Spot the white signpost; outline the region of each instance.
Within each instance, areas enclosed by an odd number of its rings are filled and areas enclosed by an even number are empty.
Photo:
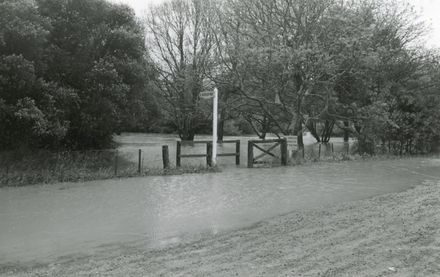
[[[214,96],[214,91],[202,91],[199,96],[201,97],[199,98],[208,99],[213,98]]]
[[[216,166],[217,148],[217,132],[218,112],[218,89],[216,88],[215,87],[213,91],[203,91],[200,93],[200,97],[206,99],[213,98],[213,125],[212,132],[213,130],[212,141],[212,147],[213,145],[212,152],[212,166]]]

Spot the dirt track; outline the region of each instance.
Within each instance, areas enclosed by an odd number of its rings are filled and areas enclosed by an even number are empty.
[[[1,268],[0,273],[5,276],[440,276],[440,184],[427,184],[405,192],[379,196],[371,199],[347,203],[311,211],[293,213],[254,225],[248,228],[221,234],[188,243],[152,251],[140,251],[138,247],[123,247],[87,257],[65,258],[53,264],[23,268]]]

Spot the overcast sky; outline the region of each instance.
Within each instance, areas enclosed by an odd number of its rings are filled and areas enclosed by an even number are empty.
[[[430,34],[427,39],[427,45],[430,47],[440,47],[440,0],[412,0],[412,2],[421,13],[422,17],[430,26],[432,30]],[[142,15],[144,10],[148,8],[150,5],[154,5],[164,1],[165,0],[111,0],[109,1],[123,3],[127,4],[133,8],[138,16]]]

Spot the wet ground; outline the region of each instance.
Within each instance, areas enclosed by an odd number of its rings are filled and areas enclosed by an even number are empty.
[[[118,144],[119,153],[126,159],[138,164],[138,151],[141,150],[141,161],[143,169],[154,168],[162,168],[162,146],[166,144],[169,148],[169,158],[172,165],[175,166],[176,150],[176,144],[179,139],[177,135],[167,134],[124,133],[113,138]],[[247,167],[247,162],[248,140],[258,140],[258,137],[234,136],[225,136],[224,140],[240,140],[240,167]],[[308,132],[303,136],[306,156],[312,155],[317,158],[319,146],[314,138]],[[182,144],[181,154],[206,154],[206,144],[200,144],[188,145]],[[206,158],[202,157],[200,158],[182,158],[181,162],[182,166],[191,166],[206,165]],[[335,153],[346,152],[346,146],[343,142],[343,138],[332,138],[331,143],[333,143],[333,149]],[[236,145],[228,143],[222,144],[218,143],[218,153],[236,153]],[[218,157],[217,161],[219,165],[229,167],[235,164],[235,157]],[[287,138],[289,155],[292,150],[297,149],[296,142],[296,137],[292,136]],[[321,158],[322,157],[331,155],[331,144],[322,146]],[[195,141],[210,141],[212,136],[206,135],[197,135]],[[263,152],[254,148],[254,158]],[[267,139],[275,139],[278,137],[268,136]],[[269,144],[264,147],[268,148],[274,144]],[[279,152],[278,146],[273,152]]]
[[[244,227],[264,219],[295,210],[312,209],[319,206],[366,198],[385,193],[402,191],[428,180],[440,178],[440,159],[416,158],[401,160],[379,161],[364,161],[344,163],[324,163],[307,166],[252,169],[238,168],[229,168],[218,174],[189,175],[162,177],[149,177],[113,180],[0,189],[0,264],[8,263],[53,260],[63,255],[92,253],[104,245],[137,242],[137,247],[155,247],[183,241],[202,235],[210,235],[226,230]]]

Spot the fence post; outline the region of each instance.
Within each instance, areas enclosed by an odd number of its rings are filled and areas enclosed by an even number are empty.
[[[240,165],[240,141],[239,139],[236,143],[236,165]]]
[[[285,137],[281,142],[281,164],[284,166],[288,165],[287,164],[288,151],[287,148],[287,140]]]
[[[139,149],[138,154],[138,172],[140,175],[142,170],[140,169],[142,168],[141,161],[142,151],[143,150]]]
[[[163,164],[163,168],[165,169],[169,168],[169,150],[168,145],[163,145],[162,148],[162,154]]]
[[[253,143],[252,141],[248,141],[248,156],[247,167],[249,168],[253,168]]]
[[[181,141],[177,141],[176,154],[176,167],[180,167],[181,165],[181,156],[180,158],[181,152]]]
[[[208,142],[206,146],[206,159],[207,165],[211,167],[212,165],[212,154],[213,146],[211,142]]]
[[[115,153],[115,176],[117,176],[118,170],[118,150],[116,150]]]
[[[321,152],[321,142],[319,145],[319,149],[318,154],[319,152],[318,157],[320,160]]]
[[[334,154],[334,143],[331,143],[331,146],[332,154]]]

